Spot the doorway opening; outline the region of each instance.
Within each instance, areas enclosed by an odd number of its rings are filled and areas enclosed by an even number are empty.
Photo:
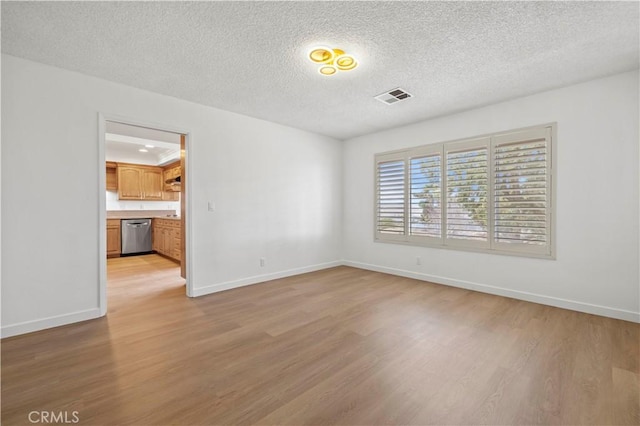
[[[100,297],[99,304],[102,316],[107,313],[107,302],[116,309],[135,305],[157,296],[182,297],[191,295],[189,275],[189,226],[190,210],[188,204],[188,159],[189,133],[180,129],[172,129],[165,126],[136,122],[118,117],[99,115],[99,128],[100,204],[99,209],[100,239]]]

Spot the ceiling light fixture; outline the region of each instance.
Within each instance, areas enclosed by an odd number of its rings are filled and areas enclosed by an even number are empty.
[[[347,54],[341,49],[319,46],[314,48],[310,51],[308,56],[311,61],[317,64],[322,64],[319,69],[319,73],[326,76],[334,75],[339,71],[347,71],[355,69],[358,65],[358,63],[354,56]]]
[[[148,148],[154,148],[154,145],[148,144],[146,144],[145,147]]]
[[[139,149],[139,152],[148,152],[148,150],[143,148]]]

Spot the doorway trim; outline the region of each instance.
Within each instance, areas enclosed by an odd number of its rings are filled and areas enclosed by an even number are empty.
[[[99,258],[98,283],[99,290],[98,295],[98,305],[100,312],[100,316],[105,316],[107,312],[107,279],[106,266],[107,262],[106,251],[106,197],[105,142],[106,122],[109,121],[181,134],[185,136],[185,148],[186,184],[184,188],[185,204],[185,245],[186,250],[185,257],[182,261],[186,261],[186,296],[194,297],[192,266],[192,187],[191,183],[193,174],[191,162],[193,145],[191,132],[187,129],[160,124],[120,115],[98,112],[98,191],[99,195],[98,210],[98,254]]]

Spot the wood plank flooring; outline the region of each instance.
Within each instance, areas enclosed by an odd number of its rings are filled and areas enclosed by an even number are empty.
[[[339,267],[192,299],[187,298],[177,264],[156,255],[109,259],[109,315],[105,318],[2,340],[2,425],[27,424],[30,410],[77,411],[81,425],[258,424],[262,425],[501,424],[603,424],[640,425],[640,326],[636,324],[347,267]]]

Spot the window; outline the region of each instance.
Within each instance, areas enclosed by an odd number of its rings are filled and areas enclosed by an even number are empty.
[[[489,144],[488,140],[481,140],[445,145],[446,161],[446,239],[450,245],[456,245],[482,247],[488,247],[488,235],[489,237],[487,210],[489,176],[488,171],[488,158]]]
[[[431,154],[410,158],[410,208],[410,235],[440,239],[441,237],[442,210],[441,201],[441,153]]]
[[[375,237],[377,241],[402,243],[544,257],[553,257],[552,222],[552,164],[551,160],[553,124],[530,129],[502,133],[468,140],[436,144],[376,155],[376,214]]]
[[[405,166],[404,161],[400,160],[385,161],[383,159],[377,163],[377,189],[378,196],[377,233],[390,236],[405,235]]]

